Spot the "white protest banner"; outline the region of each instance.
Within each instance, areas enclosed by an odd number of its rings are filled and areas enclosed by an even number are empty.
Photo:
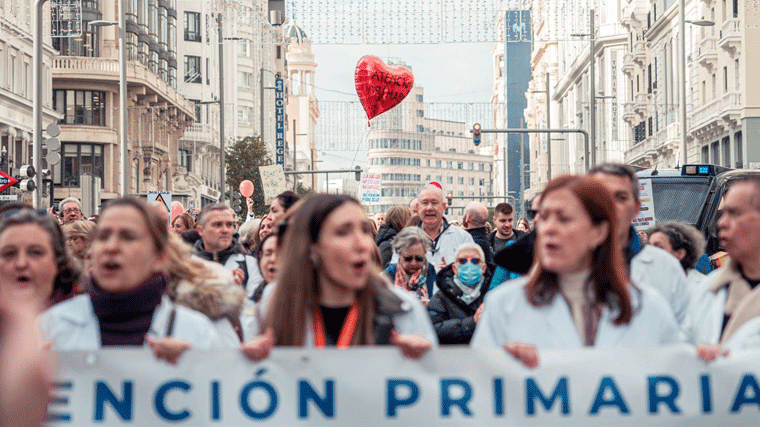
[[[381,195],[381,174],[376,174],[366,173],[362,175],[359,191],[359,199],[361,203],[366,204],[379,203]]]
[[[636,218],[632,224],[637,230],[650,228],[654,226],[656,222],[652,189],[652,184],[651,179],[639,179],[639,197],[641,208]]]
[[[269,205],[273,202],[276,196],[287,190],[284,172],[282,165],[263,166],[259,166],[259,170],[265,197],[265,204]]]
[[[252,363],[238,351],[187,352],[176,366],[156,360],[148,349],[58,353],[56,379],[49,408],[49,425],[96,426],[151,425],[212,426],[262,425],[283,426],[503,426],[695,426],[756,425],[760,415],[760,351],[736,352],[709,365],[696,357],[694,348],[685,345],[650,349],[622,350],[574,350],[559,352],[539,352],[540,367],[529,370],[499,348],[484,350],[461,348],[433,350],[418,361],[403,358],[396,348],[362,348],[347,350],[276,349],[263,363]]]

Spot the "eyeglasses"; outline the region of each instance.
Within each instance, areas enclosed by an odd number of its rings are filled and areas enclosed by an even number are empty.
[[[71,208],[63,210],[63,214],[67,215],[73,213],[81,213],[81,210],[77,208]]]
[[[457,259],[458,264],[462,265],[468,263],[468,261],[475,265],[479,265],[481,261],[481,259],[476,257],[463,257]]]
[[[403,256],[404,261],[406,262],[410,262],[413,260],[417,261],[418,262],[423,262],[425,259],[425,257],[421,256]]]

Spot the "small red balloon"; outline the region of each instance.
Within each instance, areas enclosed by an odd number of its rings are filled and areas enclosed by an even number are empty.
[[[384,63],[380,58],[370,55],[365,55],[358,61],[355,72],[355,81],[356,91],[367,115],[370,120],[378,115],[390,110],[401,102],[410,92],[414,84],[414,77],[410,70],[402,66],[390,66]]]
[[[176,217],[184,212],[184,208],[181,202],[177,201],[172,201],[171,206],[171,221],[173,221]]]
[[[239,190],[242,196],[246,198],[250,198],[254,191],[254,184],[249,180],[242,180],[239,186]]]

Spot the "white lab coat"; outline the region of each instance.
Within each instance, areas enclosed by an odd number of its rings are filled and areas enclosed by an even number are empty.
[[[737,330],[727,341],[723,343],[722,347],[730,351],[737,351],[755,349],[760,349],[760,317],[757,317],[750,320],[737,329]]]
[[[484,311],[477,325],[470,345],[477,348],[492,347],[500,347],[508,343],[523,343],[535,345],[538,350],[554,350],[584,347],[574,323],[566,300],[560,296],[555,296],[549,304],[538,307],[534,306],[528,301],[524,287],[528,278],[521,278],[508,282],[486,294]],[[638,289],[631,287],[631,297],[634,314],[629,324],[619,326],[613,325],[613,316],[608,307],[603,307],[599,323],[594,348],[651,347],[680,342],[678,326],[665,300],[656,292],[646,287]]]
[[[41,315],[38,321],[42,335],[44,341],[53,341],[52,349],[59,351],[86,350],[95,350],[101,348],[100,328],[89,295],[81,295],[51,307]],[[203,314],[182,306],[173,304],[165,295],[154,313],[150,328],[148,332],[152,337],[161,338],[165,336],[172,307],[176,307],[176,314],[172,336],[180,340],[187,341],[196,349],[205,349],[224,348],[211,321]]]
[[[659,292],[668,303],[679,325],[683,327],[688,311],[690,293],[684,271],[678,260],[666,251],[651,245],[647,245],[631,260],[630,275],[631,282],[641,288],[648,287]]]
[[[432,343],[434,347],[438,347],[438,342],[437,335],[433,327],[427,311],[418,298],[411,293],[394,287],[391,291],[402,300],[400,308],[406,312],[392,316],[394,329],[400,334],[410,334],[419,336]],[[264,319],[272,293],[267,293],[265,289],[264,296],[256,308],[258,312],[259,319]],[[312,330],[311,315],[306,315],[306,340],[305,347],[313,347],[314,345]],[[256,336],[263,331],[254,331],[254,327],[258,328],[259,325],[252,319],[243,324],[246,336]],[[255,315],[253,310],[252,314]]]

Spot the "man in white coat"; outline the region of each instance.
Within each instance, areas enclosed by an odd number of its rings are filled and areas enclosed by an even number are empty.
[[[630,280],[637,286],[648,286],[658,291],[669,304],[679,325],[683,327],[687,315],[689,299],[685,274],[677,259],[662,249],[641,242],[631,224],[638,214],[640,207],[638,179],[632,167],[622,164],[607,163],[595,167],[588,172],[591,176],[600,180],[613,195],[618,223],[619,240],[623,245],[629,267]]]
[[[745,348],[748,340],[759,343],[760,329],[760,287],[757,286],[760,281],[760,177],[754,176],[739,179],[733,182],[725,194],[717,223],[721,247],[727,252],[729,259],[721,268],[709,274],[694,294],[690,309],[691,318],[688,330],[687,339],[698,345],[698,354],[707,360],[711,360],[718,356],[726,348]]]
[[[450,225],[443,216],[447,206],[444,200],[442,189],[435,185],[427,185],[421,190],[417,199],[417,214],[420,218],[420,226],[431,239],[433,243],[427,254],[427,259],[435,268],[437,272],[453,262],[460,245],[466,242],[473,242],[471,235],[460,227]],[[398,254],[394,254],[391,263],[398,263]],[[438,290],[434,287],[433,293]]]

